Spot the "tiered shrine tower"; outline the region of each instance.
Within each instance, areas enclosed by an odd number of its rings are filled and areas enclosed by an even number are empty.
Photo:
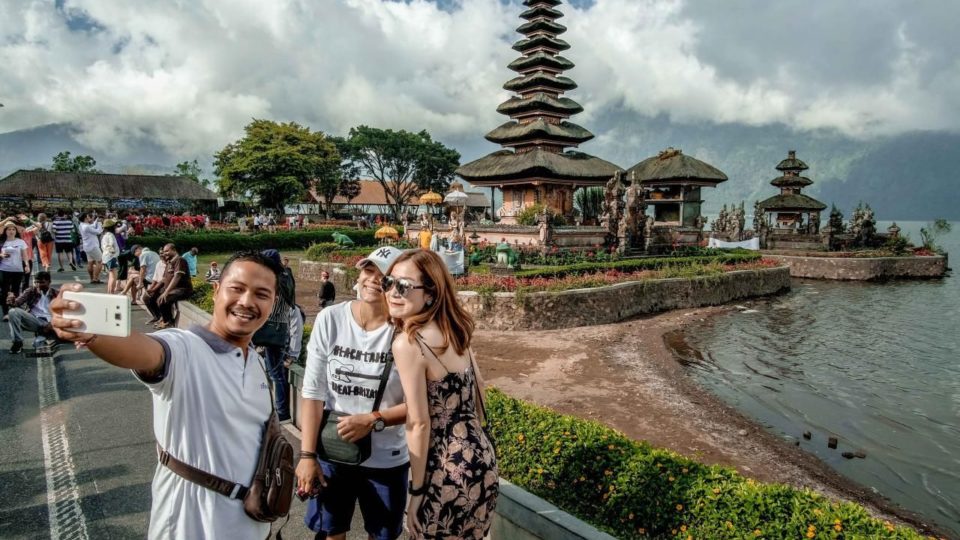
[[[456,173],[473,185],[502,189],[504,205],[495,212],[504,223],[514,223],[516,215],[525,207],[541,202],[555,213],[570,218],[573,212],[573,192],[579,187],[604,185],[621,168],[604,160],[571,149],[595,137],[588,130],[567,120],[584,109],[578,103],[562,94],[577,88],[577,83],[561,74],[575,65],[559,54],[571,46],[557,37],[567,29],[555,21],[564,15],[556,9],[562,0],[524,0],[523,5],[529,8],[520,15],[526,22],[516,29],[526,37],[512,46],[523,55],[507,66],[519,75],[505,84],[504,89],[517,93],[496,110],[512,119],[487,134],[486,140],[502,145],[504,149],[460,167]]]

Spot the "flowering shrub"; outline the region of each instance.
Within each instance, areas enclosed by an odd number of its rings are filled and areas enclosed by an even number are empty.
[[[702,539],[782,538],[849,538],[922,539],[916,531],[871,517],[863,507],[852,503],[836,503],[813,492],[777,484],[765,484],[744,478],[731,468],[705,465],[675,453],[637,441],[599,423],[567,416],[510,397],[494,388],[486,391],[491,433],[496,442],[500,473],[512,482],[621,539],[663,538]]]

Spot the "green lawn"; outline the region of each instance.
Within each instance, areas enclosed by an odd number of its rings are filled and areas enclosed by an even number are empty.
[[[217,261],[221,269],[232,254],[233,253],[204,253],[202,252],[198,254],[198,267],[197,269],[199,277],[204,277],[209,267],[210,261]],[[305,258],[306,250],[293,250],[291,251],[281,251],[281,256],[285,256],[290,258],[290,265],[293,270],[295,275],[299,275],[299,264],[301,259]]]

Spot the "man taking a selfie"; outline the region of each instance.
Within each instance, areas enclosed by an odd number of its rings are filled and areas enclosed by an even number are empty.
[[[80,309],[79,303],[59,298],[52,302],[53,325],[59,337],[85,347],[106,362],[133,371],[134,376],[148,387],[153,396],[154,434],[160,447],[176,459],[192,467],[238,484],[238,495],[231,498],[185,479],[159,463],[153,480],[149,539],[227,538],[231,540],[264,539],[270,532],[270,524],[255,521],[246,515],[239,486],[249,486],[257,464],[264,424],[271,414],[271,397],[262,359],[251,346],[252,335],[264,324],[272,309],[282,270],[275,262],[254,251],[235,254],[224,266],[220,283],[214,283],[214,308],[212,321],[205,327],[195,326],[187,330],[169,329],[149,334],[135,332],[124,338],[77,333],[82,321],[64,318],[64,311]],[[82,291],[80,284],[67,284],[63,291]]]

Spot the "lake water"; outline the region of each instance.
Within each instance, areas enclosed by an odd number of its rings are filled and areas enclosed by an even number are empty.
[[[687,359],[696,378],[709,389],[777,434],[798,439],[803,447],[845,475],[960,535],[960,278],[950,277],[941,280],[864,283],[794,280],[792,292],[779,297],[751,302],[742,309],[686,331],[687,343],[700,352]],[[953,232],[939,242],[953,257],[953,267],[960,256],[960,225],[953,223]],[[921,223],[900,223],[901,228],[918,244]],[[844,459],[841,452],[865,450],[867,459]],[[839,449],[827,449],[827,439],[831,436],[839,438]],[[812,440],[803,440],[802,432],[812,431]]]

